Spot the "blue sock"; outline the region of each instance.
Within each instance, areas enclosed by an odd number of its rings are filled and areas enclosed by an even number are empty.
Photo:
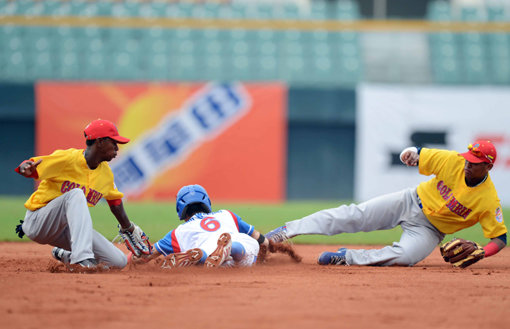
[[[237,242],[232,242],[231,255],[235,262],[242,260],[245,254],[245,249],[243,245],[241,243]]]
[[[208,256],[206,252],[202,249],[201,249],[203,253],[203,255],[199,262],[199,263],[203,264]]]

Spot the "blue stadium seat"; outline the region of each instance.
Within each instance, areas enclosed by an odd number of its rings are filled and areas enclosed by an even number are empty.
[[[296,3],[292,2],[286,2],[282,4],[281,9],[278,13],[278,18],[292,20],[296,20],[300,19],[304,16],[300,8]]]
[[[449,84],[457,84],[462,82],[461,69],[458,60],[451,57],[437,57],[432,59],[432,70],[434,81],[438,83]]]
[[[350,0],[346,0],[348,1],[338,1],[334,4],[336,8],[334,18],[338,20],[356,20],[360,19],[360,10],[358,6],[358,3]]]
[[[502,57],[494,58],[489,62],[488,67],[489,73],[492,79],[491,82],[497,84],[503,84],[507,85],[510,84],[510,56],[506,57]]]
[[[272,81],[279,80],[278,69],[278,57],[271,55],[264,55],[255,58],[255,68],[254,66],[255,79],[259,81]]]
[[[326,1],[322,0],[315,0],[317,1],[312,1],[310,4],[310,12],[307,18],[313,20],[325,20],[328,16],[328,4]]]
[[[487,70],[486,63],[483,58],[471,57],[467,57],[464,63],[463,69],[464,77],[464,81],[469,84],[485,84],[489,82],[487,75]]]
[[[195,18],[201,18],[210,19],[215,18],[220,16],[220,4],[216,2],[207,2],[200,4],[196,4],[192,9],[192,16]]]
[[[310,73],[313,68],[309,66],[309,62],[305,62],[304,56],[290,56],[283,58],[280,57],[279,66],[279,75],[281,79],[287,81],[292,84],[294,83],[297,85],[303,84],[307,82],[309,78]]]
[[[109,69],[109,78],[116,80],[135,80],[140,79],[141,75],[141,69],[138,54],[126,51],[115,51],[111,56],[111,61]]]
[[[274,3],[261,2],[257,2],[256,5],[252,6],[252,14],[251,16],[256,19],[267,20],[269,20],[275,18],[275,7]]]
[[[166,29],[158,28],[152,28],[148,29],[144,29],[141,34],[140,47],[144,52],[150,53],[163,54],[168,52],[170,44],[168,31]]]
[[[168,56],[164,53],[149,53],[147,57],[145,57],[145,61],[142,65],[142,70],[141,75],[143,79],[150,80],[163,81],[168,79],[169,64],[169,60]]]
[[[510,18],[505,11],[505,7],[501,6],[490,6],[490,5],[486,7],[487,13],[487,17],[488,21],[491,21],[506,22],[510,20]]]
[[[8,81],[20,82],[24,82],[29,81],[27,74],[28,72],[28,65],[27,56],[23,52],[19,51],[13,51],[6,54],[5,62],[6,64],[4,68],[2,78]]]
[[[473,7],[461,7],[460,10],[460,19],[463,21],[467,21],[480,22],[485,20],[483,9],[484,8],[478,7]]]
[[[427,8],[426,19],[433,21],[451,21],[453,17],[452,16],[452,12],[449,1],[444,0],[436,0],[428,3]]]
[[[80,60],[80,53],[68,52],[63,54],[58,58],[58,62],[55,65],[55,78],[65,80],[78,80],[82,79],[82,66]]]
[[[74,0],[69,2],[70,5],[69,14],[73,16],[86,16],[87,10],[89,4],[87,1],[81,0]]]
[[[201,68],[200,80],[215,81],[220,81],[224,80],[223,74],[225,70],[224,68],[223,57],[218,53],[216,54],[208,54],[201,57],[200,62],[203,66]]]
[[[107,80],[111,79],[107,71],[109,64],[107,58],[106,52],[94,52],[88,54],[84,57],[82,75],[83,78],[89,80]]]

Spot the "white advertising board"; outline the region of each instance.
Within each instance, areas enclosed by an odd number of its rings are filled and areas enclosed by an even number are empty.
[[[416,167],[408,168],[398,163],[398,154],[408,146],[419,146],[455,150],[460,153],[467,151],[467,145],[477,139],[485,138],[490,140],[495,144],[498,154],[496,163],[490,174],[496,187],[503,206],[510,206],[510,87],[470,87],[379,85],[367,84],[358,86],[357,95],[355,189],[355,200],[360,202],[379,195],[414,186],[431,178],[419,174]]]

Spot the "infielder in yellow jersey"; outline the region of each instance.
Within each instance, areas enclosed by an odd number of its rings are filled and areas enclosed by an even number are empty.
[[[266,234],[267,238],[279,242],[303,234],[320,234],[329,235],[390,229],[400,225],[403,231],[400,241],[380,249],[365,250],[341,248],[336,252],[323,252],[318,259],[319,265],[374,265],[385,266],[392,265],[411,266],[426,258],[443,239],[445,235],[453,233],[478,223],[482,226],[484,235],[491,240],[484,248],[485,257],[492,256],[506,246],[506,237],[507,229],[504,223],[500,202],[489,174],[496,160],[497,153],[493,144],[488,141],[477,141],[468,147],[468,152],[460,154],[454,151],[411,147],[402,151],[400,158],[403,163],[409,166],[418,166],[420,174],[435,176],[413,188],[375,198],[360,204],[343,205],[337,208],[323,210],[293,221]]]
[[[87,149],[77,149],[57,150],[50,155],[33,157],[21,163],[15,170],[20,174],[40,181],[38,188],[25,203],[27,211],[23,222],[15,229],[21,238],[24,233],[33,241],[54,246],[52,253],[54,257],[72,268],[95,268],[99,262],[109,267],[122,268],[126,266],[127,260],[125,254],[99,233],[93,229],[92,221],[88,207],[94,207],[101,198],[105,198],[118,222],[121,233],[129,249],[135,254],[150,253],[150,246],[146,245],[147,238],[141,229],[130,221],[124,209],[122,201],[123,194],[115,187],[113,173],[107,163],[117,156],[118,144],[126,144],[130,139],[120,136],[114,124],[106,120],[94,120],[84,129]]]

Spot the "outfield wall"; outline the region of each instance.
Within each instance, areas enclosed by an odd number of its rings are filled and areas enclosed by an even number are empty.
[[[385,85],[361,85],[356,89],[287,87],[280,84],[241,84],[249,98],[241,115],[216,132],[204,134],[191,147],[176,166],[165,167],[166,174],[157,177],[160,186],[144,196],[130,196],[134,199],[170,199],[178,185],[197,182],[208,186],[221,201],[244,201],[277,202],[284,200],[315,199],[354,199],[358,201],[419,183],[427,178],[399,164],[398,153],[408,145],[445,148],[464,151],[468,143],[477,138],[490,138],[498,148],[497,164],[491,173],[504,206],[510,203],[510,135],[506,126],[510,120],[510,88],[481,86],[446,87]],[[78,94],[71,98],[69,89],[55,89],[44,100],[33,92],[43,86],[0,84],[0,150],[3,155],[0,165],[0,194],[17,195],[31,193],[33,183],[14,173],[13,168],[38,150],[46,153],[59,146],[48,142],[62,143],[61,147],[81,147],[81,129],[85,123],[99,116],[115,121],[122,132],[132,138],[134,147],[151,134],[161,134],[163,123],[179,115],[160,112],[165,106],[156,106],[158,97],[150,97],[148,102],[141,101],[140,92],[159,88],[162,84],[91,84],[96,91],[110,96],[110,101],[102,103],[92,94],[81,94],[84,85],[70,84]],[[190,97],[184,96],[183,87],[191,84],[177,84],[170,88],[178,88],[161,93],[173,94],[180,90],[182,104],[190,104]],[[128,118],[127,109],[133,110],[134,105],[141,116]],[[222,158],[219,165],[196,166],[212,160]],[[122,146],[120,154],[140,154]],[[123,93],[118,93],[111,87],[120,87]],[[220,171],[225,166],[233,170]],[[156,117],[168,118],[159,122]],[[194,84],[202,89],[205,84]],[[39,111],[44,108],[50,112]]]
[[[339,89],[288,88],[279,84],[242,84],[247,93],[246,106],[238,118],[232,117],[232,122],[224,122],[225,127],[218,126],[216,131],[203,131],[200,136],[186,142],[181,152],[166,156],[159,155],[161,166],[156,167],[137,159],[144,175],[156,182],[147,187],[143,179],[127,182],[124,169],[118,176],[124,180],[117,182],[127,192],[143,188],[144,195],[131,194],[131,199],[172,199],[179,185],[197,182],[204,184],[220,201],[245,201],[278,202],[288,199],[351,199],[353,195],[355,90]],[[41,82],[35,86],[31,85],[0,84],[0,124],[4,127],[0,132],[0,148],[2,152],[0,193],[8,195],[29,194],[32,190],[32,182],[16,174],[13,170],[20,162],[34,154],[47,154],[56,148],[83,147],[81,130],[86,123],[98,117],[115,121],[122,133],[134,140],[122,148],[118,161],[111,164],[115,171],[125,155],[135,157],[144,151],[133,152],[151,137],[165,135],[161,128],[180,115],[186,123],[186,113],[172,110],[185,108],[196,99],[192,91],[205,84],[80,83]],[[162,168],[165,173],[155,177],[152,173]]]

